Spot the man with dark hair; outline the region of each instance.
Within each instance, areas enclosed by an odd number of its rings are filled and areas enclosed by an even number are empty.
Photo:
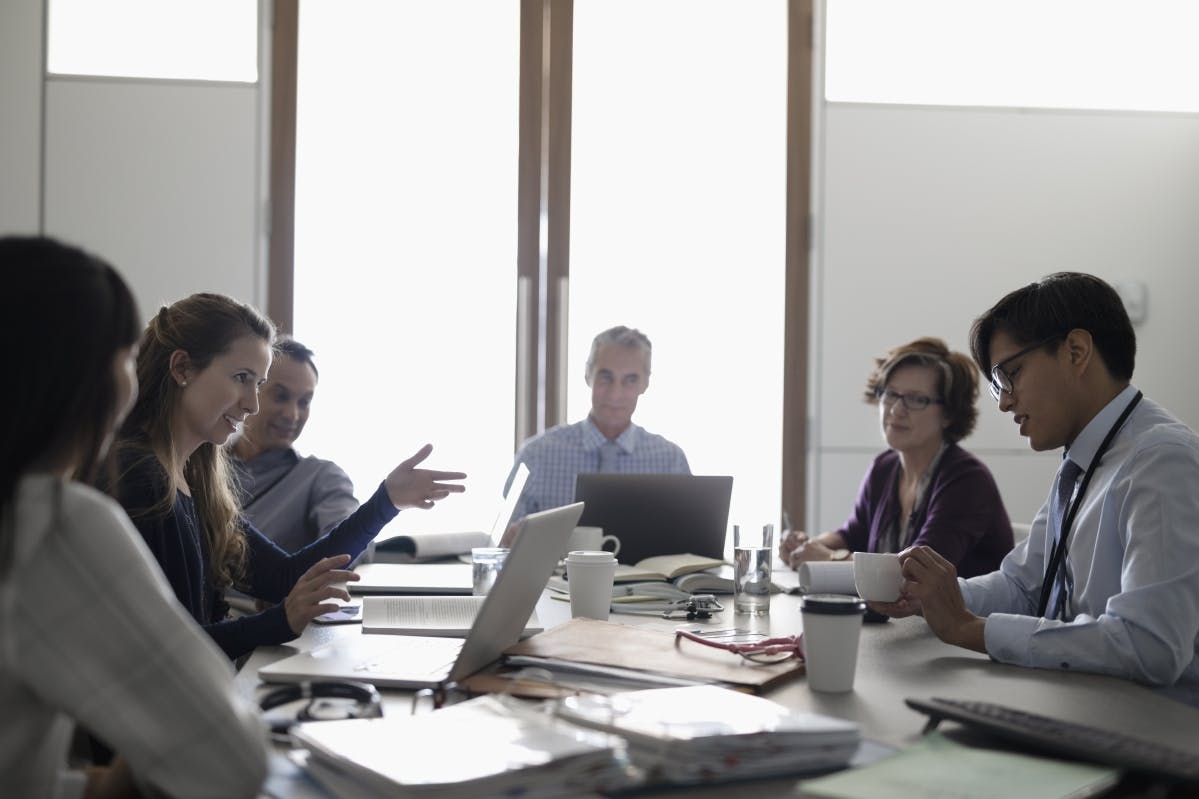
[[[266,535],[287,551],[295,552],[322,536],[357,509],[358,505],[349,476],[333,462],[311,456],[301,457],[293,447],[307,422],[318,379],[312,351],[294,339],[285,337],[276,342],[274,358],[265,383],[259,393],[259,412],[246,418],[240,435],[233,445],[233,459],[244,515]]]
[[[656,473],[691,473],[683,449],[661,436],[651,433],[631,422],[638,400],[648,388],[652,350],[650,341],[641,331],[618,325],[602,332],[593,340],[585,371],[585,379],[592,393],[592,408],[587,418],[579,422],[555,427],[526,441],[516,454],[505,488],[506,492],[520,463],[524,462],[530,470],[530,477],[512,518],[518,520],[530,513],[568,504],[575,499],[575,476],[581,472]]]
[[[1029,537],[1005,558],[998,571],[966,580],[957,579],[953,567],[925,546],[901,553],[905,583],[900,601],[876,608],[895,616],[920,613],[943,641],[987,653],[997,661],[1034,667],[1095,672],[1194,691],[1199,680],[1199,435],[1130,384],[1135,361],[1135,334],[1119,296],[1108,284],[1090,275],[1060,272],[1007,295],[973,323],[971,351],[1002,411],[1009,412],[1034,451],[1064,448],[1063,460],[1048,500],[1035,517]]]

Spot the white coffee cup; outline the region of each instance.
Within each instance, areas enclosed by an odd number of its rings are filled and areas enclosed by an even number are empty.
[[[620,553],[621,541],[615,535],[604,535],[603,527],[593,526],[576,526],[572,531],[569,537],[567,546],[563,553],[564,558],[566,553],[577,551],[600,551],[606,549],[605,545],[611,543],[612,547],[609,551],[615,556]]]
[[[840,594],[810,594],[801,598],[801,609],[803,628],[803,646],[808,684],[811,690],[829,692],[847,692],[853,689],[861,626],[866,607],[865,602],[859,598]]]
[[[797,569],[799,587],[803,593],[823,593],[852,594],[856,593],[854,578],[855,567],[853,561],[807,561],[801,563]]]
[[[607,621],[609,616],[617,561],[613,553],[600,550],[570,551],[565,558],[572,617],[583,617]]]
[[[854,573],[854,583],[859,596],[869,601],[886,602],[895,602],[899,597],[903,578],[898,556],[894,553],[880,553],[856,552],[853,559]]]

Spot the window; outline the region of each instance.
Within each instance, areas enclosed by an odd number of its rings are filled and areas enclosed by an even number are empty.
[[[48,35],[47,64],[50,73],[145,78],[248,82],[257,82],[258,24],[256,2],[241,0],[48,0]]]
[[[1001,2],[950,0],[826,0],[826,100],[839,102],[1032,107],[1199,112],[1199,49],[1194,47],[1194,34],[1199,28],[1199,5],[1190,0],[1146,0],[1132,4],[1122,0],[1005,0]],[[1069,42],[1069,58],[1064,58],[1062,42]]]
[[[617,323],[642,329],[654,344],[652,379],[633,420],[683,446],[694,473],[735,475],[729,523],[756,526],[778,520],[781,488],[785,248],[787,5],[784,1],[744,3],[739,0],[575,0],[574,27],[568,412],[571,421],[586,417],[591,396],[582,379],[592,337]]]
[[[350,475],[364,500],[392,468],[427,441],[436,447],[427,467],[467,471],[469,489],[429,514],[402,514],[394,525],[402,529],[482,529],[489,525],[511,461],[514,411],[515,273],[519,5],[482,0],[463,3],[305,2],[300,9],[297,120],[294,334],[315,351],[321,379],[301,449],[335,459]]]

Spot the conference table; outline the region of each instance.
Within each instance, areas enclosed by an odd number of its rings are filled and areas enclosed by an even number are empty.
[[[904,697],[939,697],[984,700],[1058,718],[1122,732],[1187,751],[1199,752],[1199,710],[1143,685],[1121,679],[1090,674],[1024,668],[996,663],[984,655],[944,644],[931,633],[922,618],[911,618],[863,624],[854,689],[847,693],[823,693],[810,690],[802,675],[771,690],[766,696],[794,710],[814,712],[857,722],[864,738],[884,749],[905,749],[920,740],[926,717],[905,705]],[[703,623],[631,614],[612,614],[610,622],[670,631],[684,624],[691,628],[700,624],[715,629],[738,627],[777,636],[802,632],[798,595],[775,594],[769,615],[757,618],[733,613],[731,597],[721,597],[726,608]],[[238,683],[249,696],[262,691],[256,669],[274,660],[333,641],[342,636],[362,635],[359,625],[312,625],[291,645],[258,648],[238,673]],[[748,797],[798,796],[794,779],[652,792],[655,797],[693,796]],[[569,604],[546,592],[538,603],[538,615],[547,629],[570,619]],[[411,692],[384,690],[385,714],[409,714],[412,708]],[[284,787],[266,796],[319,796]],[[952,722],[944,722],[942,729],[953,728]]]

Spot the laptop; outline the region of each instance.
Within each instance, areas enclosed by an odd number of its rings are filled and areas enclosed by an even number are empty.
[[[618,562],[633,565],[647,557],[685,553],[720,559],[724,559],[726,532],[733,480],[732,476],[700,476],[683,474],[579,473],[576,479],[575,500],[586,505],[579,525],[603,527],[605,534],[615,535],[621,542]]]
[[[348,590],[354,594],[381,594],[385,595],[406,594],[471,594],[473,587],[471,567],[468,554],[466,562],[410,563],[371,563],[358,566],[355,570],[361,579],[348,584]],[[529,469],[521,462],[506,496],[502,497],[497,513],[485,540],[480,536],[468,544],[472,546],[498,546],[512,517],[529,475]],[[431,534],[425,538],[433,542],[442,539],[453,543],[455,549],[460,549],[462,537],[475,534],[450,533],[441,535]],[[402,542],[416,554],[417,548],[412,536],[397,536],[388,542]],[[457,552],[446,552],[446,556]]]
[[[529,515],[524,521],[510,553],[490,593],[485,598],[465,639],[420,636],[352,634],[306,652],[300,653],[259,668],[258,677],[265,682],[301,682],[319,680],[357,680],[381,686],[409,689],[431,688],[445,682],[462,680],[498,659],[504,650],[518,642],[557,562],[557,556],[582,514],[583,506],[578,503]]]

